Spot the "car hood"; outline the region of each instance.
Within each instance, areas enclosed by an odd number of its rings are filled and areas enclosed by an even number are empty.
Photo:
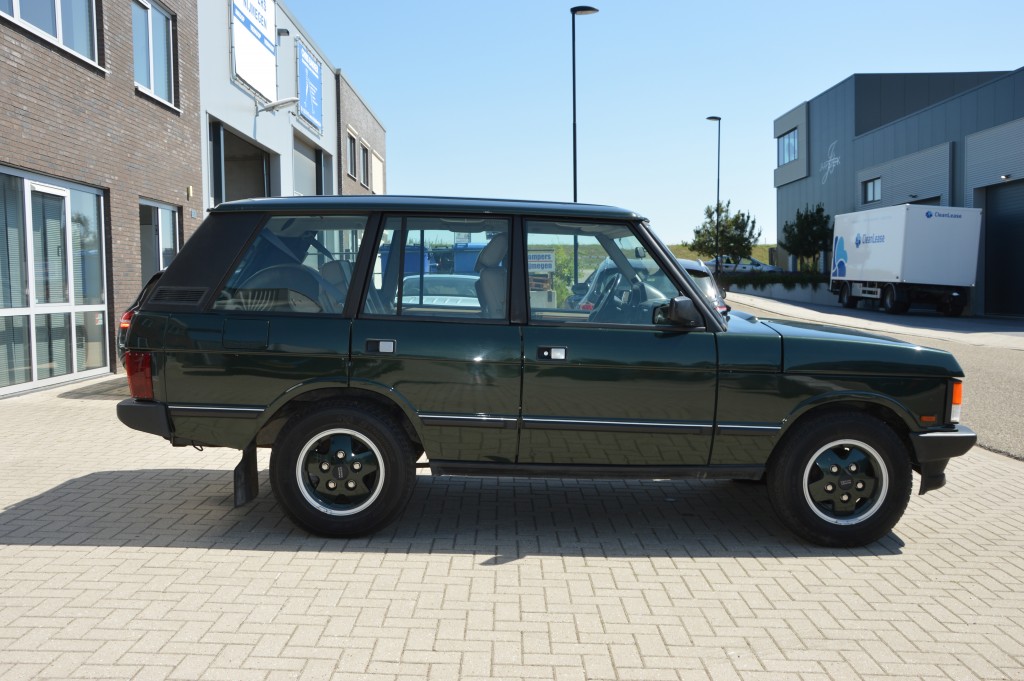
[[[745,316],[732,320],[729,331],[750,332],[753,324],[776,333],[781,339],[781,369],[787,373],[840,374],[962,377],[964,373],[952,354],[945,351],[841,327],[790,321],[783,321]]]

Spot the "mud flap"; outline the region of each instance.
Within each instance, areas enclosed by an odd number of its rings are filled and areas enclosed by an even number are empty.
[[[239,507],[255,499],[259,493],[259,488],[256,449],[255,444],[251,444],[243,450],[241,460],[234,470],[234,506]]]

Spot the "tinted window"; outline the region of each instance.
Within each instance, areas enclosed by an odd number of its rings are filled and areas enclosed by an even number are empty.
[[[529,302],[531,319],[539,322],[564,323],[652,325],[653,309],[679,294],[677,288],[626,224],[584,224],[529,220],[526,224],[529,268]],[[583,279],[587,289],[583,294],[573,292],[573,282]]]
[[[319,313],[341,313],[350,286],[353,269],[367,220],[366,216],[281,216],[270,219],[245,253],[214,305],[215,309],[230,310]]]
[[[481,319],[506,319],[508,297],[509,222],[501,218],[456,218],[407,216],[388,218],[375,257],[371,283],[362,307],[364,314],[379,315],[454,317]]]

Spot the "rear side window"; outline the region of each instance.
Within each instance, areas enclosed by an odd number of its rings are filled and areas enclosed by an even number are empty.
[[[316,216],[274,216],[265,225],[245,253],[213,305],[214,309],[254,312],[280,312],[341,314],[350,288],[353,270],[368,218],[364,215],[339,215]]]
[[[376,254],[370,284],[362,306],[363,315],[413,317],[458,318],[470,320],[504,320],[507,316],[509,288],[509,220],[502,218],[477,218],[429,216],[388,217]]]

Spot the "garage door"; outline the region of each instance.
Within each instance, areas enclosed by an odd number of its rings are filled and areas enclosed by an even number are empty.
[[[986,192],[985,229],[985,314],[1024,316],[1024,296],[1020,296],[1021,286],[1021,259],[1024,255],[1024,180],[987,188]]]

